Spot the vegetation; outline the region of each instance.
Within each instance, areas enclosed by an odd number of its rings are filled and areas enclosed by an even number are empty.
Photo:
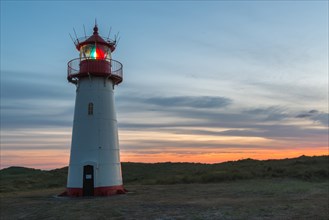
[[[329,156],[320,156],[312,157],[302,156],[294,159],[272,160],[263,161],[250,159],[213,164],[187,163],[157,163],[153,164],[141,163],[132,163],[130,162],[122,163],[122,167],[124,184],[178,184],[201,183],[214,183],[241,180],[283,178],[295,179],[312,182],[316,182],[327,181],[329,176]],[[65,187],[67,175],[67,167],[48,171],[21,167],[11,167],[0,170],[0,192],[10,192],[35,189],[43,189],[61,187]]]
[[[123,178],[125,183],[134,184],[166,184],[189,183],[211,183],[249,179],[290,178],[311,181],[319,181],[328,179],[329,175],[329,156],[322,156],[312,157],[302,156],[294,159],[272,160],[261,161],[249,159],[213,164],[187,163],[158,163],[154,164],[132,163],[122,163],[123,173]]]
[[[307,219],[328,220],[329,207],[328,202],[328,181],[313,182],[295,179],[257,179],[204,184],[182,184],[160,185],[125,185],[129,191],[127,194],[108,197],[99,197],[71,198],[54,196],[64,191],[64,187],[0,194],[0,219],[67,219],[124,220],[175,219],[179,220],[190,219],[194,220],[203,219],[240,220],[249,219],[269,219],[273,220],[292,219]]]
[[[0,170],[0,192],[7,192],[24,191],[34,189],[44,189],[51,188],[62,187],[66,185],[67,175],[67,167],[64,168],[47,171],[36,169],[21,167],[11,167],[4,169]]]
[[[329,156],[311,157],[304,156],[293,159],[259,161],[250,159],[214,164],[184,163],[158,163],[154,164],[136,163],[122,163],[124,183],[129,192],[125,195],[106,197],[69,198],[56,196],[65,190],[67,174],[67,167],[49,171],[20,167],[12,167],[0,170],[0,219],[159,219],[324,219],[328,219],[329,208],[328,204],[329,168]]]

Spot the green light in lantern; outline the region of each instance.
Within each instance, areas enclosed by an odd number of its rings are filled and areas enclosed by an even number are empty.
[[[91,51],[91,56],[93,59],[97,59],[97,56],[96,47],[93,47]]]

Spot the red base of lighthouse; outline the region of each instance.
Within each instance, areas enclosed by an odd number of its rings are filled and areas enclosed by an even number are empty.
[[[94,188],[94,196],[109,196],[119,194],[125,194],[127,191],[122,185],[120,186],[101,187],[98,187]],[[82,197],[83,195],[83,189],[81,188],[67,188],[67,190],[61,194],[59,195],[61,196],[78,197]]]

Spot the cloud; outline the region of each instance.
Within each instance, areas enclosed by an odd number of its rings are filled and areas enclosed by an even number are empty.
[[[314,116],[312,116],[312,119],[317,122],[319,122],[324,125],[327,126],[329,126],[329,114],[327,113],[320,113]]]
[[[296,116],[296,118],[306,118],[315,122],[317,122],[325,126],[329,126],[329,114],[327,113],[321,112],[318,110],[314,109],[312,110],[311,110],[306,113],[301,113]]]
[[[319,111],[314,109],[312,110],[311,110],[307,113],[312,113],[310,114],[314,113],[318,113]]]
[[[232,100],[228,98],[224,97],[204,96],[197,97],[193,96],[178,96],[176,97],[155,97],[144,99],[144,103],[155,105],[169,107],[179,107],[200,108],[220,108],[225,107],[232,103]]]
[[[73,116],[74,98],[74,87],[70,89],[64,75],[55,75],[51,73],[27,72],[1,70],[1,125],[2,129],[34,128],[39,127],[67,127],[72,125]]]
[[[191,101],[182,101],[173,97],[134,98],[133,96],[129,96],[129,103],[123,95],[119,101],[124,105],[120,107],[119,114],[122,118],[119,122],[119,129],[125,131],[143,132],[155,131],[162,133],[209,137],[243,137],[249,137],[264,138],[271,142],[273,141],[278,143],[284,141],[291,146],[302,143],[309,146],[318,143],[325,145],[327,140],[327,130],[317,124],[305,123],[296,123],[296,121],[302,113],[297,113],[287,107],[277,106],[270,106],[262,108],[250,108],[246,109],[240,108],[236,109],[233,99],[225,98],[232,103],[224,108],[204,108],[198,105],[185,104]],[[199,144],[192,140],[186,143],[186,146],[211,147],[224,147],[228,145],[219,141],[215,143],[203,142]],[[158,143],[151,142],[150,146],[167,146],[171,144],[163,140],[159,137]],[[134,108],[133,116],[141,120],[126,120],[127,116],[131,114],[131,110],[130,105],[139,108]],[[137,144],[141,147],[147,142],[147,138],[140,142],[136,140],[133,145]],[[325,115],[317,116],[319,121],[325,121]],[[320,111],[313,109],[311,114],[315,116]],[[179,140],[176,145],[183,146],[185,142]],[[237,143],[230,143],[231,146],[242,147]],[[251,146],[255,147],[255,145],[246,142],[245,146]],[[198,100],[203,97],[193,97],[193,100]],[[177,103],[177,104],[166,107],[172,103]],[[139,105],[134,105],[136,101]]]
[[[258,99],[266,101],[268,103],[280,103],[280,105],[291,105],[292,103],[296,106],[302,104],[305,106],[311,106],[320,106],[325,109],[327,109],[328,97],[327,98],[328,89],[328,85],[325,80],[318,82],[314,82],[310,83],[300,80],[302,82],[291,83],[296,80],[292,78],[292,82],[288,81],[270,81],[262,79],[255,79],[251,81],[249,80],[238,82],[243,83],[248,86],[249,92],[256,92],[255,94],[258,98]],[[253,100],[254,104],[257,100]]]
[[[242,148],[246,149],[251,148],[256,148],[260,149],[265,147],[261,144],[253,143],[254,144],[239,142],[241,143],[222,143],[219,141],[197,141],[192,139],[190,140],[182,140],[178,142],[177,140],[161,140],[163,139],[155,140],[150,140],[144,139],[146,140],[134,140],[134,143],[122,141],[120,142],[121,148],[125,150],[144,151],[144,150],[162,152],[160,151],[166,152],[169,150],[179,150],[200,149],[201,152],[206,149],[210,149],[216,150],[230,148]]]
[[[292,146],[301,145],[311,145],[315,142],[321,144],[326,142],[327,130],[320,127],[311,128],[288,122],[292,120],[311,120],[323,124],[328,124],[328,114],[315,109],[302,111],[296,113],[288,108],[277,105],[251,108],[239,106],[239,102],[231,97],[215,96],[171,96],[167,95],[128,93],[132,90],[122,90],[116,95],[119,129],[119,134],[132,131],[134,135],[126,136],[120,136],[120,141],[124,150],[130,151],[155,149],[155,151],[197,148],[204,149],[245,148],[256,148],[273,147],[278,148],[283,147],[281,142],[284,141]],[[72,126],[74,102],[74,88],[63,88],[64,82],[55,80],[51,82],[45,79],[40,79],[36,75],[37,81],[31,80],[25,86],[24,81],[16,81],[10,77],[5,79],[4,94],[2,94],[1,113],[2,128],[8,131],[19,129],[38,129],[42,128],[53,129],[64,128],[70,130]],[[42,137],[34,136],[28,139],[31,135],[27,134],[14,144],[14,138],[11,143],[7,143],[7,148],[18,149],[32,149],[44,148],[49,149],[56,148],[62,143],[56,143],[57,146],[48,145],[41,141]],[[69,143],[70,135],[63,137],[63,143]],[[237,143],[233,138],[246,139]],[[160,136],[155,135],[147,132],[158,132]],[[199,136],[203,140],[192,139]],[[260,139],[268,142],[256,142]],[[33,146],[33,142],[42,144]],[[163,138],[163,134],[167,135],[168,139]]]
[[[302,113],[297,115],[296,118],[307,118],[319,113],[319,111],[315,109],[311,110],[306,113]]]
[[[311,114],[300,114],[295,117],[297,118],[307,118],[311,116]]]
[[[241,112],[244,113],[246,113],[248,115],[253,115],[257,117],[261,118],[265,121],[280,121],[286,118],[290,118],[289,114],[286,113],[286,109],[283,108],[278,106],[270,106],[266,108],[259,108],[249,109],[245,111]]]
[[[74,97],[74,88],[70,91],[69,85],[64,74],[55,74],[50,72],[44,73],[35,73],[15,71],[1,70],[1,96],[2,100],[11,100],[16,99],[20,100],[25,99],[34,99],[32,100],[41,99],[60,99],[64,100],[71,99],[71,97]]]

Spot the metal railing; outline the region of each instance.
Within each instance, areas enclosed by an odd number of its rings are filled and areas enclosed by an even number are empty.
[[[85,74],[96,75],[104,75],[110,77],[116,78],[118,82],[116,83],[121,83],[123,76],[123,65],[119,62],[115,60],[111,59],[85,59],[77,58],[68,62],[68,68],[67,72],[68,76],[67,76],[69,81],[72,82],[71,80],[75,79],[76,80],[80,77],[87,75]],[[95,66],[97,66],[97,62],[99,62],[100,66],[102,66],[103,71],[99,72],[95,72]],[[83,72],[80,67],[82,62],[87,62],[87,64],[88,65],[84,65]],[[89,66],[88,64],[89,62],[90,64]]]

